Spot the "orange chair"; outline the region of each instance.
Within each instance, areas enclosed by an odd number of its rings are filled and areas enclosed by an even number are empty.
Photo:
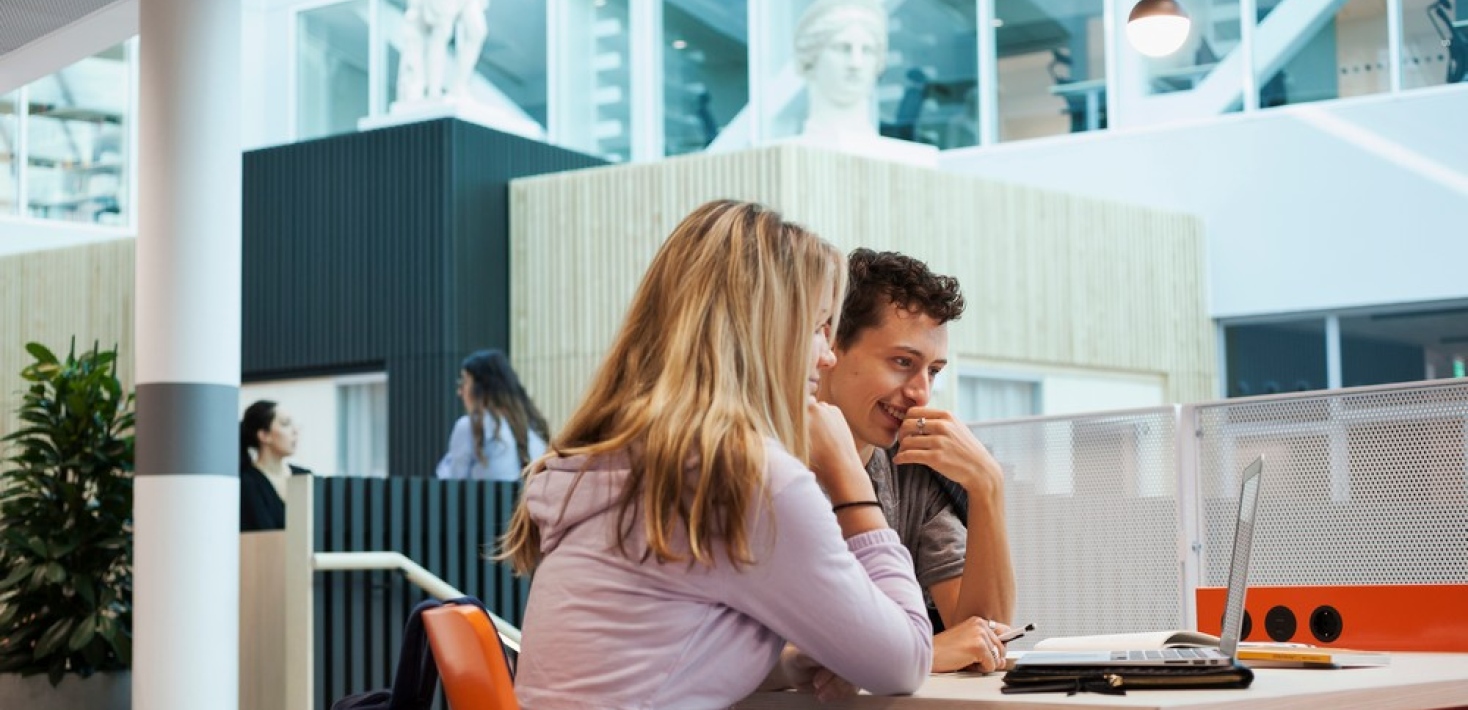
[[[449,706],[455,710],[520,710],[514,693],[509,665],[497,632],[484,610],[469,604],[439,606],[422,612],[423,623]]]

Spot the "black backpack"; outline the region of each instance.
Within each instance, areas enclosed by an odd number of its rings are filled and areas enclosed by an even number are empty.
[[[472,596],[442,602],[432,599],[425,600],[414,607],[405,624],[399,659],[391,688],[350,695],[334,702],[330,710],[430,710],[438,687],[439,676],[426,635],[421,617],[423,611],[447,604],[470,604],[484,610],[482,602]]]

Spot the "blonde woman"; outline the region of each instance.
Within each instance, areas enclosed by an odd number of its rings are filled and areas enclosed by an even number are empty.
[[[836,697],[856,686],[881,695],[913,692],[928,673],[932,659],[931,629],[909,555],[885,520],[840,410],[814,400],[820,373],[835,363],[829,343],[844,288],[845,259],[830,243],[750,202],[717,201],[698,207],[674,229],[645,274],[623,324],[584,399],[553,442],[551,456],[532,465],[502,551],[521,573],[534,571],[515,690],[526,710],[562,708],[725,708],[769,680]]]

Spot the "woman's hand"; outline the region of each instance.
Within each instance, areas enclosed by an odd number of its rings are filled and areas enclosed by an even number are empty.
[[[875,492],[861,462],[851,430],[840,409],[833,405],[819,402],[813,397],[808,397],[806,415],[808,436],[810,444],[810,467],[833,502],[842,503],[857,500],[875,500]]]
[[[780,664],[785,677],[793,687],[802,692],[814,693],[817,699],[822,702],[830,702],[856,696],[859,690],[853,685],[822,666],[816,661],[793,646],[787,644],[781,655]]]
[[[962,622],[936,635],[934,641],[933,672],[943,672],[969,669],[989,673],[1003,669],[1006,650],[1004,642],[999,640],[999,636],[1011,628],[1003,623],[992,622],[976,617],[969,617]]]

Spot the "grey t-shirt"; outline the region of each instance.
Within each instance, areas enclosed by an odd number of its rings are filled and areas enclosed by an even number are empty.
[[[965,568],[966,526],[954,511],[948,497],[937,482],[939,474],[924,466],[906,465],[894,468],[887,451],[877,448],[866,467],[889,524],[897,533],[913,559],[916,577],[930,606],[931,600],[928,591],[933,584],[960,576]]]

